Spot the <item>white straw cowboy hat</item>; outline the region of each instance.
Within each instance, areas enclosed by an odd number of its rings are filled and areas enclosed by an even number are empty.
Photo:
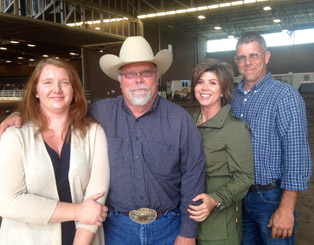
[[[169,68],[172,62],[172,55],[170,51],[166,49],[159,51],[154,57],[151,47],[147,41],[141,36],[135,36],[129,37],[124,41],[120,50],[119,57],[114,55],[110,54],[103,55],[100,59],[100,66],[104,73],[114,80],[118,80],[118,73],[120,68],[125,65],[133,63],[144,62],[150,62],[156,65],[160,75],[163,75]]]

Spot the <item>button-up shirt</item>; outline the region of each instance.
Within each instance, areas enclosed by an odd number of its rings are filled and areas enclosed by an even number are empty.
[[[197,194],[204,192],[204,154],[202,148],[202,140],[193,120],[185,110],[177,105],[159,96],[155,100],[150,110],[140,117],[136,119],[125,103],[122,95],[114,99],[102,100],[92,104],[89,110],[91,114],[105,129],[108,141],[108,150],[111,173],[110,184],[110,189],[107,199],[107,205],[119,211],[124,212],[144,207],[154,209],[158,211],[175,209],[180,203],[181,218],[180,235],[187,237],[196,237],[197,223],[188,217],[187,208]]]
[[[281,181],[281,188],[289,190],[303,190],[307,189],[311,174],[311,159],[307,137],[307,124],[305,108],[305,104],[300,94],[289,85],[285,83],[273,79],[270,73],[267,73],[265,77],[255,84],[253,88],[249,91],[245,91],[243,79],[233,91],[232,109],[232,113],[241,119],[247,121],[250,125],[253,150],[254,155],[255,177],[255,184],[259,184],[264,185],[269,184],[277,180]]]

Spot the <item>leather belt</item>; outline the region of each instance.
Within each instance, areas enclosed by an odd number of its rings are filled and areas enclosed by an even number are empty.
[[[267,185],[261,185],[259,184],[255,185],[251,185],[249,189],[249,192],[267,191],[268,191],[276,187],[279,187],[280,186],[280,182],[278,181],[276,181]]]
[[[166,212],[167,211],[157,211],[153,209],[145,208],[140,208],[136,210],[132,210],[128,212],[123,212],[129,216],[133,222],[140,224],[148,224],[152,222]]]

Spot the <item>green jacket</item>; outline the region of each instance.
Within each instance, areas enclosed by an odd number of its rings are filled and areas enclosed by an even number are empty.
[[[222,204],[219,209],[214,209],[205,221],[199,224],[197,240],[198,244],[240,244],[242,236],[242,199],[246,194],[249,188],[254,182],[254,174],[253,155],[249,127],[247,123],[240,121],[230,113],[231,106],[228,104],[221,109],[213,118],[198,126],[198,128],[203,138],[203,146],[206,157],[205,169],[207,193],[217,201]],[[200,110],[192,115],[195,120],[199,117]]]

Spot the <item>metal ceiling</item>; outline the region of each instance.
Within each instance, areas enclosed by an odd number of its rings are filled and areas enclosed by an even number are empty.
[[[126,4],[121,1],[122,4],[112,4],[110,0],[104,0],[100,1],[88,0],[84,1],[80,0],[0,0],[0,63],[5,63],[10,61],[14,63],[28,62],[30,58],[37,60],[41,58],[43,54],[67,59],[80,58],[81,47],[93,46],[98,44],[115,43],[120,44],[128,35],[137,35],[137,22],[129,12],[134,12],[132,8],[125,8]],[[30,43],[37,46],[32,48],[26,45]],[[20,43],[11,44],[12,39]],[[68,26],[68,24],[77,24],[77,26]],[[79,55],[71,55],[68,53],[75,53]],[[110,23],[105,21],[110,19]],[[124,7],[125,11],[121,11]],[[125,20],[121,20],[124,16]]]
[[[287,29],[291,33],[296,30],[310,28],[314,28],[314,0],[273,0],[265,1],[257,0],[252,3],[232,6],[234,2],[243,3],[251,0],[236,1],[214,0],[84,0],[0,0],[0,47],[5,46],[7,50],[0,50],[0,63],[10,59],[17,61],[17,56],[22,56],[28,58],[38,58],[44,53],[61,57],[67,55],[71,52],[79,53],[81,47],[93,46],[108,43],[110,47],[116,43],[120,44],[127,36],[139,34],[138,27],[139,23],[146,24],[153,21],[196,35],[200,35],[209,40],[226,38],[230,35],[239,36],[242,32],[254,31],[262,33],[278,32]],[[142,19],[138,22],[137,16],[148,14],[209,6],[218,5],[218,8],[159,17]],[[66,23],[84,21],[102,19],[122,18],[127,16],[128,20],[117,24],[84,24],[79,27],[68,27]],[[28,48],[27,43],[35,43],[37,48]],[[271,11],[263,11],[264,6],[271,6]],[[10,40],[19,40],[20,44],[11,44]],[[214,26],[220,26],[223,30],[215,31]],[[197,15],[203,15],[205,19],[199,20]],[[274,23],[273,19],[280,19],[281,23]],[[96,31],[96,27],[101,31]]]
[[[290,33],[296,30],[310,28],[314,28],[314,0],[287,0],[251,1],[251,3],[246,4],[242,1],[233,0],[225,1],[213,0],[209,1],[199,0],[173,0],[169,1],[157,0],[142,0],[141,10],[139,15],[150,14],[175,10],[194,8],[205,6],[216,6],[216,8],[200,11],[143,19],[142,20],[144,24],[151,21],[157,21],[175,28],[202,36],[209,40],[227,38],[229,34],[237,37],[246,32],[254,31],[263,34],[268,33],[279,32],[286,28]],[[262,8],[266,6],[270,6],[272,10],[266,11]],[[280,19],[281,23],[274,23],[273,19]],[[214,26],[220,26],[223,30],[215,30]],[[201,20],[196,17],[203,15],[206,19]],[[233,7],[233,3],[241,3],[245,4],[235,5]],[[228,6],[229,2],[231,6]]]

